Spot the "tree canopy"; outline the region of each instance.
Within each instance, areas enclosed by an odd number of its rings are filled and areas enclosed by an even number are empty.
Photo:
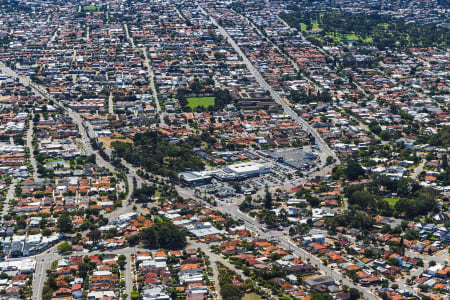
[[[433,146],[444,147],[450,147],[450,126],[443,126],[436,134],[426,135],[422,135],[419,137],[419,141],[424,144],[427,143]]]
[[[314,35],[309,36],[310,40],[316,43],[320,43],[324,40],[331,41],[337,44],[345,43],[348,33],[358,38],[352,42],[375,45],[380,49],[413,46],[419,46],[423,47],[447,45],[450,40],[450,30],[443,27],[438,27],[433,24],[412,24],[400,19],[395,19],[389,16],[376,13],[368,14],[356,14],[341,12],[306,11],[299,6],[289,6],[295,12],[291,13],[282,13],[281,16],[289,25],[295,27],[300,30],[307,31],[312,30],[314,25],[321,29]]]
[[[60,232],[65,233],[69,233],[71,232],[73,227],[72,225],[72,221],[70,216],[67,212],[63,212],[63,214],[58,218],[57,223],[57,227]]]
[[[138,235],[136,240],[131,241],[129,240],[130,243],[141,241],[144,245],[146,247],[150,249],[157,249],[161,248],[174,250],[177,249],[183,249],[186,245],[186,236],[184,231],[172,223],[168,221],[159,221],[151,227],[143,229]]]
[[[115,141],[111,144],[116,154],[132,164],[146,168],[149,172],[173,178],[177,178],[177,172],[188,170],[203,170],[204,164],[199,156],[195,155],[191,148],[200,146],[202,139],[193,137],[185,140],[181,140],[177,142],[170,142],[167,136],[157,131],[146,131],[148,132],[136,134],[133,139],[133,143]]]
[[[358,177],[363,175],[366,173],[365,172],[361,165],[357,162],[353,160],[349,160],[351,161],[348,161],[345,171],[345,176],[346,174],[347,179],[351,180],[355,180],[359,178]]]

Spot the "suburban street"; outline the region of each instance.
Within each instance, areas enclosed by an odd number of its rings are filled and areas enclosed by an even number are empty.
[[[3,208],[2,215],[3,216],[6,214],[8,214],[10,206],[9,202],[14,199],[15,195],[15,190],[18,179],[16,178],[14,178],[11,182],[8,188],[7,194],[3,204]]]
[[[258,233],[259,237],[271,240],[275,240],[283,247],[292,251],[296,255],[306,260],[308,260],[321,271],[338,281],[348,286],[360,290],[367,299],[372,300],[378,299],[371,291],[354,284],[347,278],[340,273],[325,266],[320,260],[293,243],[285,233],[277,231],[264,232],[262,224],[238,210],[238,203],[234,203],[228,203],[216,208],[225,213],[229,214],[233,217],[244,221],[245,226],[251,230]],[[38,299],[46,278],[45,270],[48,269],[52,261],[61,257],[52,250],[36,255],[36,275],[33,280],[33,299]],[[110,170],[115,170],[114,166],[102,158],[99,153],[93,150],[89,138],[89,129],[84,125],[80,115],[72,110],[58,104],[61,107],[66,110],[80,128],[81,138],[84,147],[88,155],[95,154],[99,165]],[[109,216],[112,220],[124,213],[131,211],[133,203],[127,203],[133,191],[133,178],[136,178],[138,188],[141,187],[144,181],[138,176],[136,168],[124,161],[121,161],[129,171],[127,178],[129,187],[129,192],[123,206],[112,212]],[[287,106],[277,93],[270,88],[259,73],[253,67],[249,61],[244,59],[249,69],[262,85],[266,84],[268,89],[283,107],[288,114],[301,125],[306,123],[293,112],[288,105]],[[205,244],[195,244],[196,247],[200,247],[204,252],[208,254],[213,261],[218,261],[242,275],[245,280],[244,275],[227,261],[215,254],[211,252]],[[177,185],[176,189],[181,196],[187,198],[196,198],[192,190]],[[334,156],[333,152],[326,145],[321,138],[316,138],[316,141],[324,153]],[[123,248],[125,249],[112,250],[107,252],[127,255],[129,261],[129,255],[135,251],[135,248]],[[1,69],[5,72],[17,77],[26,84],[30,83],[25,77],[19,76],[3,65],[0,65]],[[309,174],[310,178],[319,175],[324,175],[331,171],[332,166],[328,166],[314,173]],[[44,90],[38,86],[33,84],[33,90],[47,98],[52,99],[50,95]],[[127,275],[126,278],[126,293],[130,296],[132,285],[132,277]],[[445,255],[437,257],[433,257],[433,260],[443,263],[447,260]],[[426,261],[429,257],[415,253],[407,253],[414,257],[420,257]],[[306,129],[313,135],[318,133],[308,125]],[[128,262],[125,273],[129,274],[131,270]],[[231,39],[223,28],[219,27],[224,35]],[[8,195],[14,192],[14,184],[12,184]],[[27,144],[29,144],[30,136],[30,130],[27,137]],[[309,178],[303,178],[299,184],[303,182]],[[140,212],[144,213],[139,206],[137,207]],[[238,53],[239,48],[235,49]]]
[[[211,16],[208,16],[213,23],[218,28],[220,32],[227,40],[233,48],[239,55],[242,59],[247,68],[250,72],[264,89],[269,92],[273,99],[280,105],[281,105],[287,115],[288,115],[304,129],[308,133],[312,135],[315,139],[316,144],[318,145],[322,152],[331,157],[335,160],[335,165],[340,163],[339,159],[322,138],[319,133],[297,114],[280,96],[266,81],[262,76],[256,69],[247,57],[236,43],[231,37],[225,29]],[[203,13],[203,14],[208,15],[208,13],[197,3],[198,6]]]
[[[154,102],[156,106],[156,110],[159,116],[160,120],[159,126],[161,127],[165,125],[165,113],[161,108],[158,97],[158,95],[155,84],[155,77],[154,72],[149,59],[148,57],[147,48],[143,46],[142,51],[142,52],[144,56],[144,63],[147,69],[147,73],[151,88]]]
[[[33,139],[33,126],[34,128],[33,122],[31,119],[29,122],[29,127],[27,132],[26,141],[26,145],[29,150],[29,154],[30,162],[33,168],[33,176],[34,180],[37,180],[38,176],[37,168],[37,164],[36,160],[34,156],[32,143]],[[32,114],[32,120],[34,115],[35,114]]]
[[[265,232],[264,225],[240,211],[237,203],[232,203],[214,207],[223,213],[226,213],[237,219],[242,220],[244,223],[245,227],[254,232],[258,233],[258,237],[269,240],[274,240],[278,242],[280,246],[292,251],[296,255],[306,260],[309,260],[313,265],[317,266],[319,270],[335,279],[352,288],[358,289],[367,299],[372,300],[379,299],[371,291],[353,283],[347,278],[340,273],[327,267],[317,258],[295,244],[290,239],[284,232],[276,231],[271,231]],[[195,198],[202,201],[202,199],[194,196],[192,192],[182,187],[177,187],[177,190],[180,195],[187,198]],[[209,206],[209,203],[204,202],[205,206]]]
[[[127,299],[131,299],[131,294],[133,283],[133,279],[131,265],[131,253],[130,253],[125,254],[125,255],[127,259],[127,262],[125,266],[125,277],[126,287],[125,292],[128,296],[127,295]]]
[[[55,246],[42,253],[32,257],[36,260],[36,270],[33,277],[33,281],[32,286],[33,294],[32,299],[42,299],[42,289],[44,285],[47,278],[46,270],[50,269],[51,263],[56,260],[63,259],[65,255],[58,254],[56,249],[57,245]],[[125,270],[126,274],[131,274],[131,260],[129,259],[131,254],[136,254],[136,247],[126,247],[128,248],[116,249],[112,249],[107,251],[109,254],[124,255],[127,257],[127,264],[125,265],[126,269]],[[132,289],[132,276],[126,278],[126,291],[129,297]],[[106,252],[104,251],[93,251],[89,252],[85,251],[86,252],[78,253],[78,255],[96,255]],[[13,260],[19,260],[17,259],[10,259]]]
[[[7,1],[0,6],[3,30],[0,39],[0,178],[2,189],[0,256],[0,299],[104,299],[271,300],[275,299],[348,300],[449,300],[450,284],[450,207],[450,76],[450,22],[445,1],[321,1],[151,1],[73,2],[49,1]]]

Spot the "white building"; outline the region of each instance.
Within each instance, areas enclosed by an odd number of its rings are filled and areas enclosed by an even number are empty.
[[[271,172],[270,168],[263,164],[259,163],[249,162],[251,163],[243,163],[231,165],[224,167],[224,171],[229,173],[233,173],[237,176],[243,178],[258,176]]]

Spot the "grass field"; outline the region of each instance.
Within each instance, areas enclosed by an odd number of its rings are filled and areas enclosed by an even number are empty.
[[[255,293],[251,293],[244,295],[245,296],[241,299],[244,300],[261,300],[262,298],[258,295]]]
[[[133,140],[129,138],[122,136],[113,136],[111,137],[103,137],[99,138],[99,141],[103,143],[103,146],[104,144],[106,148],[111,148],[111,143],[115,141],[127,142],[128,143],[133,143]]]
[[[359,39],[359,36],[353,33],[349,34],[344,34],[342,35],[343,39],[350,40],[355,40],[355,41]]]
[[[46,159],[43,161],[47,163],[50,162],[54,162],[65,161],[64,159],[54,158],[48,158],[50,159]]]
[[[312,28],[313,30],[320,29],[322,29],[319,26],[317,21],[314,21],[312,24]],[[304,23],[300,23],[301,27],[301,31],[307,31],[307,25]]]
[[[360,37],[359,35],[353,33],[343,34],[339,34],[333,35],[332,33],[328,33],[327,32],[326,37],[332,38],[334,41],[334,43],[344,44],[354,42],[352,41],[358,42]],[[373,39],[369,37],[365,38],[367,39],[362,39],[362,42],[368,43],[373,42]],[[319,35],[314,35],[315,38],[322,40],[322,39]]]
[[[341,39],[341,40],[358,41],[360,37],[360,36],[353,33],[349,33],[351,34],[346,34],[340,35]],[[365,42],[371,42],[373,41],[372,38],[369,37],[365,39],[362,39],[364,43]]]
[[[354,33],[339,34],[333,35],[333,33],[326,33],[326,36],[329,37],[333,38],[334,42],[337,43],[343,44],[348,43],[350,43],[354,41],[359,41],[360,37],[360,36]],[[312,22],[312,29],[315,30],[321,29],[317,21]],[[371,37],[366,37],[368,38],[362,39],[362,42],[369,43],[374,41]],[[307,31],[307,25],[304,23],[300,23],[301,29],[301,31]],[[321,39],[318,35],[313,35],[316,39]]]
[[[202,106],[206,108],[210,106],[214,106],[215,102],[215,97],[189,97],[191,98],[187,98],[188,104],[188,105],[191,109],[195,109],[197,107]]]
[[[96,11],[101,11],[102,7],[100,6],[84,6],[83,9],[85,11],[91,11],[89,12]]]
[[[400,198],[384,198],[384,200],[386,200],[389,204],[391,208],[394,208],[395,204],[397,203]]]

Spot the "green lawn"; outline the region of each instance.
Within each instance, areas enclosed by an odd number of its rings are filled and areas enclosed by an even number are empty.
[[[99,11],[103,8],[100,6],[84,6],[83,9],[85,11]]]
[[[344,44],[342,43],[353,41],[358,41],[360,37],[360,36],[354,33],[338,34],[334,35],[331,33],[326,33],[326,36],[333,38],[334,42]],[[321,29],[317,21],[312,22],[312,29],[314,30]],[[373,40],[370,36],[366,38],[361,40],[364,42],[368,43],[373,42]],[[301,31],[307,31],[307,25],[304,23],[300,23],[301,29]],[[321,39],[319,36],[313,35],[313,37],[318,38],[316,39]]]
[[[319,25],[317,21],[314,21],[312,24],[312,28],[313,30],[320,29],[322,29],[319,26]],[[301,27],[301,31],[307,31],[307,25],[304,23],[300,23]]]
[[[343,34],[342,37],[343,40],[358,41],[360,37],[360,36],[353,33],[349,33],[351,34]],[[363,42],[372,42],[373,40],[372,38],[368,37],[366,39],[362,39]]]
[[[353,33],[349,34],[345,34],[343,35],[344,39],[349,40],[355,41],[358,40],[359,36]]]
[[[328,33],[327,32],[326,37],[329,37],[333,39],[335,43],[339,43],[342,44],[347,43],[351,41],[355,41],[355,42],[359,41],[360,36],[354,33],[343,34],[339,34],[333,35],[332,33]],[[373,42],[373,39],[369,37],[365,38],[367,39],[362,39],[363,42],[368,43]],[[319,38],[318,36],[314,36],[315,38]]]
[[[197,107],[202,106],[206,108],[210,106],[214,106],[215,102],[215,97],[189,97],[191,98],[187,98],[188,104],[188,105],[191,109],[195,109]]]
[[[52,262],[51,265],[51,270],[54,270],[54,272],[57,268],[58,264],[58,260],[56,260]]]
[[[397,203],[400,198],[384,198],[384,200],[386,200],[389,204],[391,208],[394,208],[395,204]]]

